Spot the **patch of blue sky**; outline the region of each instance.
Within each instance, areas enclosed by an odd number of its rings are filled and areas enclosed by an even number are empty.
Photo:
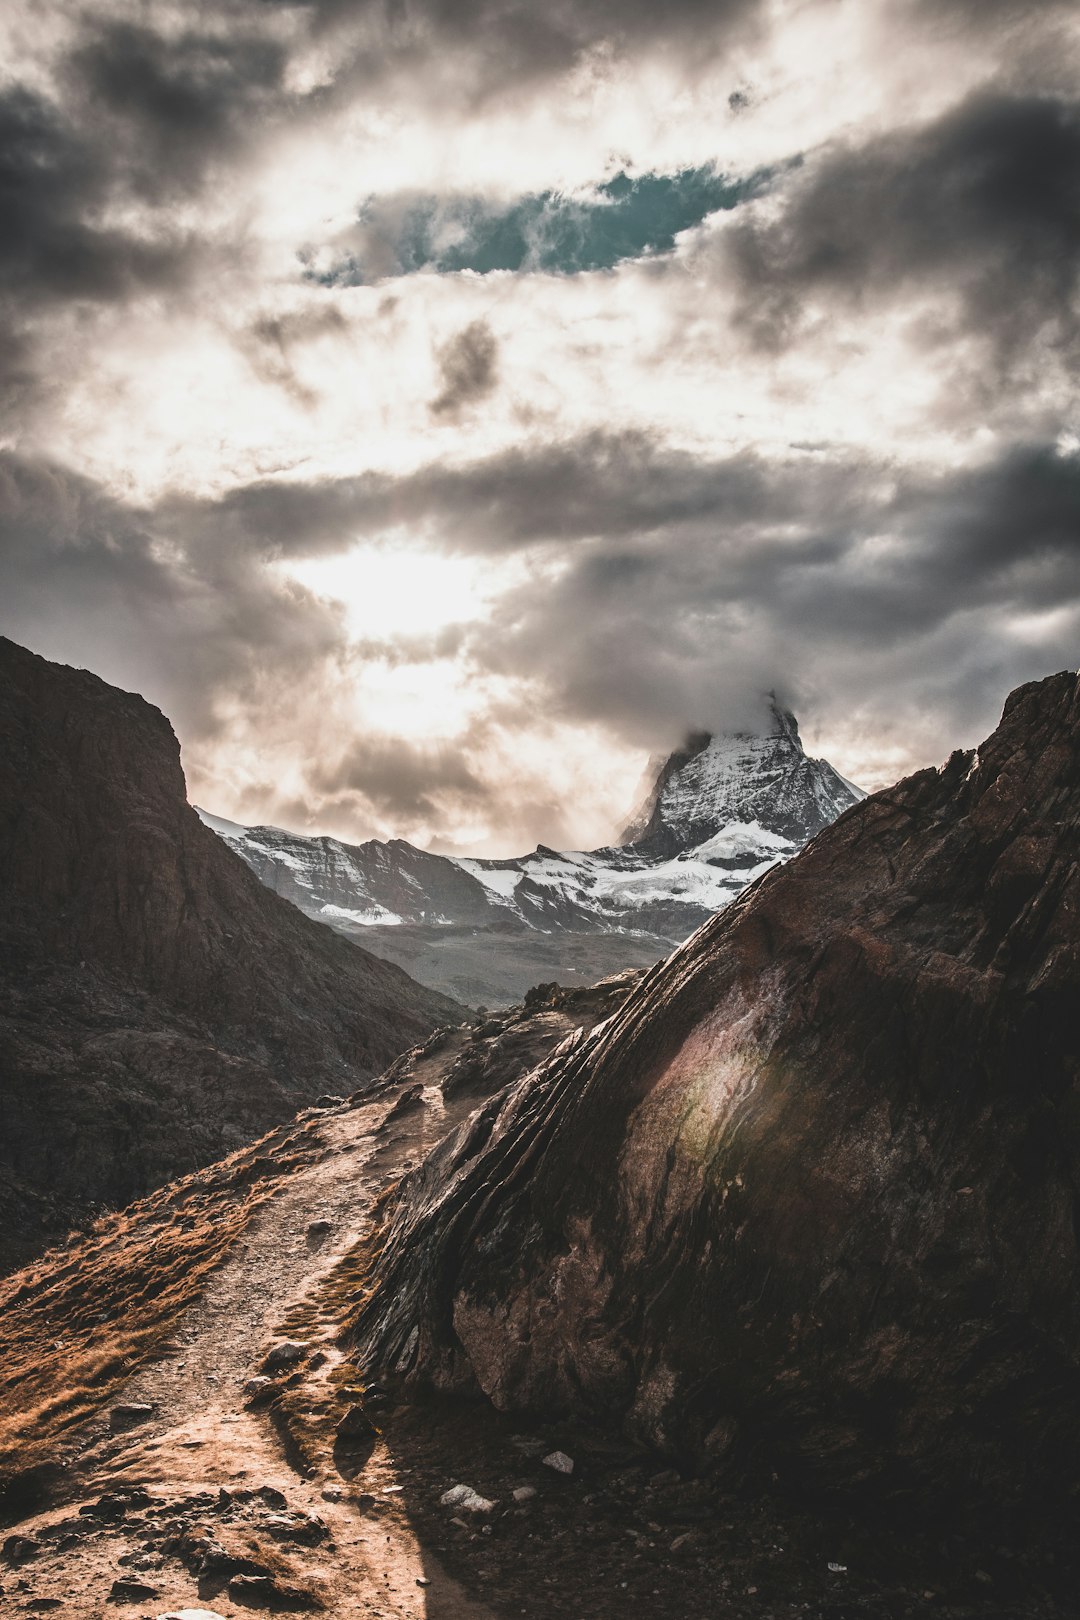
[[[627,260],[671,251],[677,236],[719,210],[731,209],[763,192],[776,172],[763,170],[739,179],[723,175],[710,165],[666,174],[616,175],[585,194],[574,195],[552,191],[525,195],[503,206],[473,196],[369,199],[359,212],[360,247],[326,270],[309,269],[308,276],[327,285],[357,285],[420,272],[540,272],[562,275],[609,269]]]

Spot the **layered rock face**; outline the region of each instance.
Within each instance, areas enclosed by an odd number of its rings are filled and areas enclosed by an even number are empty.
[[[230,1151],[323,1092],[351,1090],[460,1009],[272,896],[188,807],[177,741],[166,719],[141,698],[115,690],[88,673],[57,666],[0,639],[0,1163],[3,1173],[0,1261],[21,1259],[91,1203],[123,1203],[155,1184]]]
[[[423,981],[468,1001],[496,1005],[514,1002],[541,978],[577,985],[625,968],[648,965],[669,951],[771,865],[794,854],[807,840],[862,796],[825,762],[805,756],[794,716],[773,702],[760,732],[697,736],[657,767],[644,804],[618,847],[562,852],[543,846],[517,859],[457,859],[421,851],[401,840],[350,845],[328,837],[308,838],[271,827],[244,828],[201,812],[266,884],[301,909],[397,961]]]
[[[480,1388],[499,1408],[573,1412],[613,1419],[639,1438],[700,1466],[733,1458],[814,1485],[909,1492],[928,1502],[985,1488],[999,1498],[1072,1488],[1080,1439],[1080,1266],[1077,1213],[1080,1141],[1080,683],[1066,673],[1014,692],[990,740],[853,807],[786,866],[772,870],[643,980],[608,1021],[491,1100],[412,1175],[391,1215],[358,1331],[367,1363],[440,1388]]]

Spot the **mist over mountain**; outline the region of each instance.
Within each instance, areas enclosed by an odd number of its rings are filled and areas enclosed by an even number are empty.
[[[770,694],[766,723],[755,730],[742,730],[729,734],[697,733],[655,768],[652,787],[620,839],[647,855],[663,856],[705,846],[729,826],[747,823],[799,847],[864,795],[824,760],[808,759],[804,753],[795,716]]]
[[[314,917],[405,967],[425,984],[474,1004],[499,1005],[520,999],[538,980],[578,983],[659,959],[778,860],[786,860],[862,795],[826,762],[806,757],[794,716],[772,698],[758,732],[696,735],[655,769],[649,794],[617,845],[586,852],[554,850],[543,845],[517,860],[439,856],[398,840],[350,845],[328,837],[309,838],[266,827],[245,829],[200,810],[204,818],[248,863],[263,883]]]

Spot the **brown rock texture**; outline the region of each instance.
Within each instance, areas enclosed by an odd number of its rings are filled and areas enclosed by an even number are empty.
[[[1074,1491],[1080,1429],[1080,1270],[1076,1224],[1080,1159],[1080,682],[1064,673],[1014,692],[991,739],[854,806],[789,864],[768,873],[632,989],[614,1015],[482,1106],[411,1175],[389,1213],[356,1331],[367,1366],[401,1374],[407,1384],[481,1391],[501,1409],[601,1417],[696,1468],[740,1463],[782,1480],[942,1503],[983,1493],[1034,1501]]]
[[[165,1180],[226,1154],[324,1092],[351,1092],[401,1051],[462,1010],[273,896],[188,806],[177,738],[159,710],[83,671],[57,666],[0,638],[0,1265],[19,1262],[94,1204],[121,1204]]]

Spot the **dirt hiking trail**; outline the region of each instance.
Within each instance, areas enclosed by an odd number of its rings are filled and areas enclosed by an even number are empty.
[[[369,1104],[323,1111],[316,1124],[322,1150],[313,1165],[292,1172],[256,1214],[154,1360],[130,1378],[114,1402],[112,1427],[133,1424],[127,1434],[96,1430],[77,1461],[85,1499],[20,1523],[26,1557],[10,1556],[2,1578],[2,1612],[56,1613],[79,1620],[121,1613],[139,1617],[200,1608],[231,1619],[259,1609],[414,1620],[490,1620],[490,1610],[467,1598],[411,1533],[407,1508],[409,1481],[379,1438],[367,1440],[340,1472],[330,1455],[316,1468],[302,1461],[278,1421],[243,1393],[292,1312],[313,1317],[306,1360],[327,1378],[341,1362],[336,1321],[314,1306],[321,1283],[363,1237],[374,1199],[473,1105],[446,1105],[437,1086],[414,1095],[424,1078],[422,1061],[403,1087]]]
[[[939,1620],[1075,1620],[1075,1569],[1004,1529],[999,1546],[785,1493],[772,1480],[684,1473],[608,1428],[551,1416],[501,1414],[486,1401],[429,1399],[363,1382],[344,1333],[362,1289],[381,1197],[477,1104],[477,1090],[502,1084],[506,1049],[456,1030],[392,1066],[379,1097],[315,1108],[228,1159],[162,1190],[10,1280],[5,1322],[8,1372],[22,1381],[19,1465],[32,1475],[44,1458],[53,1492],[21,1505],[0,1533],[0,1617],[57,1614],[61,1620],[233,1620],[256,1614],[314,1614],[340,1620],[623,1620]],[[518,1035],[547,1049],[568,1030],[546,1010]],[[518,1070],[538,1059],[533,1049],[511,1055]],[[65,1378],[81,1376],[77,1409]],[[467,1498],[443,1502],[452,1486],[467,1487]],[[573,1463],[569,1473],[550,1464],[554,1453]]]

